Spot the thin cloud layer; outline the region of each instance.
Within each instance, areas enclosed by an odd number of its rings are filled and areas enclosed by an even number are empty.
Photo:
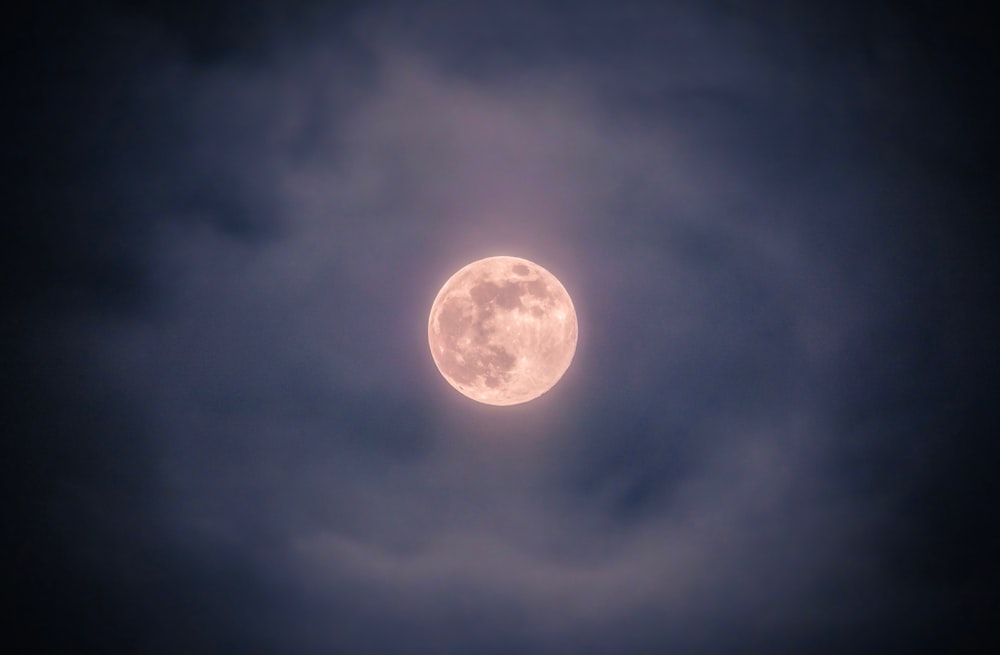
[[[130,412],[148,449],[151,499],[145,521],[167,560],[189,572],[205,600],[208,628],[223,648],[241,649],[250,640],[267,652],[744,652],[791,644],[817,653],[855,643],[899,645],[902,637],[870,637],[868,627],[931,617],[933,609],[884,560],[905,483],[870,486],[850,462],[906,443],[874,407],[908,370],[911,343],[891,336],[915,311],[905,273],[917,266],[913,237],[895,239],[899,210],[919,207],[923,192],[899,201],[871,138],[873,126],[899,108],[876,90],[831,107],[830,100],[889,74],[874,64],[855,74],[762,20],[719,9],[629,3],[618,9],[586,4],[570,16],[548,8],[455,10],[432,2],[422,10],[390,5],[358,11],[329,40],[318,26],[282,21],[254,56],[202,61],[185,56],[169,35],[135,17],[119,18],[124,30],[159,34],[145,78],[132,82],[145,127],[177,138],[116,148],[108,197],[142,229],[137,241],[147,296],[141,316],[99,314],[77,318],[92,383]],[[440,284],[467,262],[497,253],[528,257],[554,272],[570,291],[581,318],[577,359],[558,386],[534,403],[513,408],[480,407],[454,393],[435,370],[425,342],[427,311]],[[468,45],[498,25],[496,41]]]

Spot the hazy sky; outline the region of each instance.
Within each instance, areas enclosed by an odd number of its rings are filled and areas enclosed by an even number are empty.
[[[15,15],[4,36],[4,167],[9,188],[4,335],[4,591],[20,637],[53,653],[510,654],[989,652],[999,604],[996,417],[995,220],[997,215],[996,46],[977,18],[911,3],[849,2],[827,13],[786,2],[154,2],[39,5]],[[430,302],[449,275],[473,259],[500,254],[529,258],[555,273],[574,299],[581,333],[576,358],[561,383],[536,401],[515,407],[480,406],[455,392],[436,371],[425,340]]]

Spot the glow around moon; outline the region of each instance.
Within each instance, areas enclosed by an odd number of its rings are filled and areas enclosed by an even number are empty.
[[[576,349],[578,330],[576,313],[569,295],[561,283],[546,269],[528,260],[506,256],[497,256],[476,261],[462,268],[447,281],[435,299],[429,316],[428,337],[431,352],[438,369],[450,385],[469,398],[491,405],[512,405],[529,401],[543,394],[558,382],[570,365]]]

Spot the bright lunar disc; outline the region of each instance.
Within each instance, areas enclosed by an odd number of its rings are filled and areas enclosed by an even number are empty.
[[[506,256],[497,256],[476,261],[462,268],[447,281],[435,298],[429,317],[428,336],[431,352],[438,369],[450,385],[469,398],[491,405],[511,405],[530,401],[553,387],[567,370],[575,353],[578,331],[575,309],[566,289],[548,270],[528,260]]]

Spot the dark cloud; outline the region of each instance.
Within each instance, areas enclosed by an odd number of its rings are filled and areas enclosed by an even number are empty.
[[[986,122],[995,98],[980,88],[989,50],[977,26],[935,8],[851,3],[828,15],[776,2],[763,9],[740,3],[319,3],[208,3],[204,8],[146,1],[24,17],[3,74],[13,102],[10,148],[12,229],[3,257],[14,277],[4,323],[8,426],[4,548],[15,575],[7,593],[23,635],[54,652],[568,652],[976,652],[987,638],[997,582],[991,410],[997,357],[989,298],[996,271],[985,221],[994,211],[995,135]],[[426,312],[440,285],[463,264],[496,253],[534,259],[560,277],[579,311],[580,341],[574,365],[555,389],[531,404],[504,408],[474,406],[441,380],[426,349]]]

